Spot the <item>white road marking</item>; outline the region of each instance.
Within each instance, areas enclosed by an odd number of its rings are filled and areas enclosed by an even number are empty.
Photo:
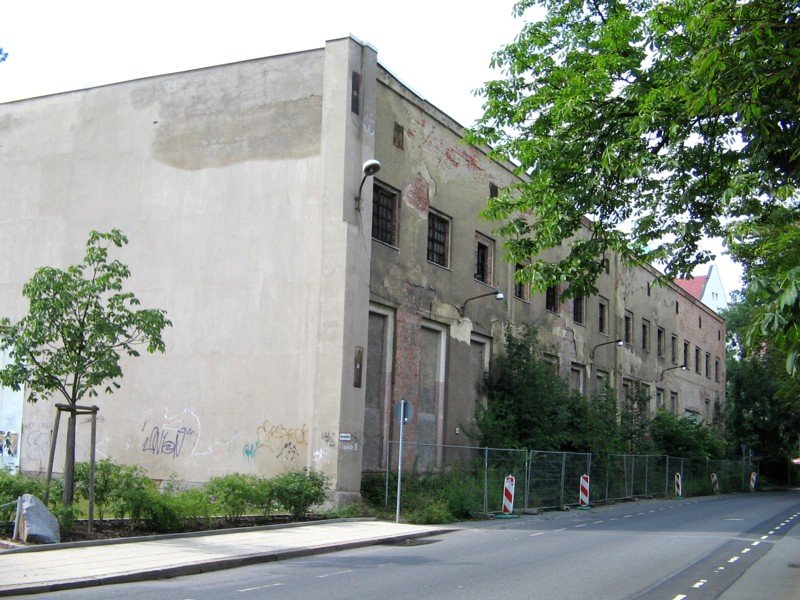
[[[741,557],[737,556],[735,556],[728,560],[728,563],[733,563],[737,561]]]
[[[686,595],[683,595],[681,594],[676,596],[671,600],[682,600],[686,598]]]
[[[628,518],[632,517],[632,515],[624,515],[623,518]]]
[[[699,581],[692,585],[692,587],[697,589],[698,588],[702,587],[706,582],[707,584],[707,580],[699,580]]]
[[[752,549],[748,548],[743,548],[745,549],[741,550],[741,553],[747,553]]]
[[[265,589],[273,587],[283,586],[285,584],[281,583],[272,583],[274,584],[270,584],[248,588],[240,589],[236,591],[241,592],[245,592],[262,589]]]
[[[752,546],[756,546],[760,544],[760,541],[755,541],[750,545]]]
[[[342,571],[334,572],[316,576],[319,578],[325,578],[331,576],[349,573],[350,573],[354,572],[351,570],[344,570]]]
[[[719,567],[718,566],[716,570],[715,568],[715,572],[719,572],[724,571],[725,568],[722,566]]]
[[[604,522],[603,520],[599,520],[592,523],[596,524],[599,524]]]
[[[775,533],[775,530],[771,530],[767,533],[771,535]]]
[[[567,529],[565,528],[562,528],[554,530],[556,532],[564,531]]]
[[[540,536],[538,535],[543,535],[544,532],[537,532],[535,533],[529,534],[529,537]]]
[[[762,535],[760,539],[763,540],[765,540],[769,537],[766,535]]]
[[[577,528],[581,527],[585,527],[587,525],[585,524],[581,524],[574,526]]]
[[[744,521],[744,519],[742,518],[726,518],[725,521]]]

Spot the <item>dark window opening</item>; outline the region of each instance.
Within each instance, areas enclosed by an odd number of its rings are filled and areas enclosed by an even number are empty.
[[[428,223],[427,260],[442,266],[447,266],[449,235],[449,221],[445,218],[429,211]]]
[[[514,289],[515,297],[524,301],[529,301],[529,288],[528,284],[518,281],[515,276],[515,284]],[[515,267],[515,274],[522,270],[524,267],[523,265],[518,263]]]
[[[476,247],[476,254],[475,279],[485,283],[490,283],[488,280],[489,270],[488,266],[489,260],[489,247],[479,241]]]
[[[493,183],[489,182],[489,197],[492,198],[498,197],[499,193],[499,189],[497,185]]]
[[[601,333],[607,333],[607,304],[601,300],[599,303],[598,328]]]
[[[575,323],[582,324],[584,323],[584,299],[581,295],[581,297],[575,297],[573,300],[573,319]]]
[[[558,300],[558,294],[556,286],[551,286],[546,289],[545,297],[546,309],[551,312],[558,312],[559,307]]]
[[[633,319],[632,314],[626,313],[624,317],[624,340],[626,344],[632,344],[633,338],[633,334],[632,325]]]
[[[397,215],[398,199],[397,194],[376,185],[373,189],[372,238],[393,246],[397,246]]]
[[[360,114],[360,102],[361,80],[361,74],[353,70],[352,74],[351,85],[351,111],[356,115]]]

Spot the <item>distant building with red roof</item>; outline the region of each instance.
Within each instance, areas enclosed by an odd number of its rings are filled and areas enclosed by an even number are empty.
[[[711,264],[706,275],[698,276],[692,276],[686,279],[675,279],[676,284],[697,299],[716,312],[720,314],[720,311],[728,308],[727,295],[722,284],[721,278],[717,266]]]

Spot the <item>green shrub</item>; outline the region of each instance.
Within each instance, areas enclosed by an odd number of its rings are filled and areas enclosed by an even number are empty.
[[[117,489],[121,484],[123,466],[108,458],[95,462],[94,495],[94,501],[99,519],[103,519],[107,508],[111,505]],[[75,497],[88,500],[89,492],[89,462],[80,462],[75,465]]]
[[[229,519],[236,520],[255,507],[259,501],[256,497],[257,477],[238,473],[233,473],[222,476],[211,478],[205,486],[205,490],[213,507]]]
[[[318,471],[305,469],[301,471],[287,472],[273,479],[272,483],[276,501],[285,509],[289,511],[293,519],[297,520],[302,519],[313,505],[322,503],[325,499],[325,494],[328,484],[328,478]]]
[[[178,512],[188,523],[192,528],[205,527],[210,526],[211,520],[211,505],[205,490],[198,488],[193,488],[174,491],[166,490],[164,493],[171,496],[175,502]]]
[[[266,478],[254,478],[253,485],[253,493],[252,498],[253,506],[261,511],[264,516],[269,516],[274,510],[276,501],[273,481]]]
[[[146,527],[156,532],[161,533],[179,532],[185,530],[185,524],[181,512],[182,506],[175,496],[168,493],[160,493],[155,487],[144,490],[143,495],[145,502],[143,509],[143,520]]]
[[[58,507],[56,513],[61,535],[62,537],[69,534],[75,529],[77,514],[77,510],[74,505],[72,506],[62,506],[64,505]]]
[[[31,494],[43,502],[45,494],[45,480],[28,476],[18,472],[13,472],[0,468],[0,505],[15,502],[20,495]],[[57,508],[60,502],[62,486],[60,480],[52,480],[51,485],[51,492],[48,506],[52,509]],[[0,521],[8,521],[12,519],[16,509],[15,504],[0,509]]]
[[[156,491],[155,483],[149,478],[143,468],[137,465],[121,465],[117,482],[111,495],[111,501],[118,518],[129,518],[131,527],[139,526],[145,516],[148,503],[152,497],[152,492]]]
[[[407,512],[406,520],[411,523],[424,525],[446,523],[450,523],[456,520],[450,512],[446,504],[441,501],[432,501],[417,509],[413,510]]]
[[[375,508],[386,508],[387,504],[386,497],[386,474],[366,474],[362,476],[361,487],[361,496],[364,502],[369,506]],[[396,490],[396,473],[391,473],[389,488]]]

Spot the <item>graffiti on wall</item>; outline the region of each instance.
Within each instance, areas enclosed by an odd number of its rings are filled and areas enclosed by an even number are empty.
[[[0,430],[0,456],[16,457],[18,455],[19,441],[19,434],[16,432]]]
[[[49,454],[51,432],[51,424],[41,421],[26,422],[23,427],[24,435],[24,445],[23,447],[25,459],[31,462],[31,468],[35,465],[40,468],[44,465],[46,465]]]
[[[306,452],[308,444],[308,430],[305,424],[298,426],[287,426],[281,423],[274,423],[270,420],[266,420],[256,429],[254,441],[244,444],[242,451],[243,456],[249,461],[254,460],[257,454],[263,451],[276,458],[290,463]]]
[[[188,408],[176,413],[170,414],[169,409],[161,407],[147,412],[141,426],[142,440],[140,447],[142,452],[156,455],[167,456],[174,459],[193,456],[197,447],[200,431],[200,419]]]

